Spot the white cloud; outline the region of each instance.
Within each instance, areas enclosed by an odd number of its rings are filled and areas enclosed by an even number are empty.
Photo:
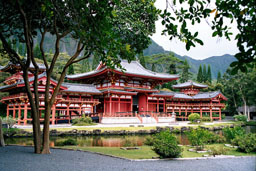
[[[185,47],[185,43],[180,42],[178,39],[174,39],[170,41],[168,36],[161,35],[161,33],[164,28],[162,25],[160,20],[159,19],[156,23],[156,32],[151,38],[166,50],[169,50],[174,52],[180,55],[186,55],[191,57],[195,59],[204,59],[211,56],[219,56],[225,54],[231,54],[233,55],[238,52],[238,48],[236,46],[236,42],[234,39],[235,36],[233,36],[231,41],[226,40],[225,38],[221,38],[211,37],[212,33],[212,31],[210,27],[206,22],[207,21],[203,21],[199,24],[194,26],[189,26],[191,30],[200,32],[199,33],[199,37],[202,41],[203,39],[204,45],[202,46],[198,44],[197,43],[196,47],[191,47],[190,51],[187,51]],[[155,4],[157,8],[161,9],[165,9],[166,5],[164,0],[157,0]],[[232,23],[234,24],[230,24],[230,27],[232,27],[232,31],[235,35],[238,31],[236,28],[236,24]]]

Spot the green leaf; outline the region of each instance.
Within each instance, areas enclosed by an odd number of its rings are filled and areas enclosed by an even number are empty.
[[[214,31],[216,32],[213,32],[212,37],[214,37],[218,35],[218,31]]]

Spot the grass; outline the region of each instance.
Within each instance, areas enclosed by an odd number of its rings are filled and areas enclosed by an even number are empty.
[[[256,121],[249,121],[245,123],[247,124],[245,125],[250,126],[256,126]]]
[[[84,147],[70,146],[66,146],[64,147],[60,147],[63,148],[77,150],[87,151],[100,153],[103,154],[116,156],[131,159],[152,159],[152,157],[158,157],[158,155],[153,151],[152,151],[150,146],[140,146],[140,149],[136,150],[123,150],[119,148],[121,147]]]
[[[123,150],[119,148],[121,147],[87,147],[69,146],[65,146],[60,148],[69,149],[86,151],[95,152],[103,154],[132,159],[152,159],[152,157],[159,157],[151,148],[150,146],[141,146],[139,150]],[[212,145],[207,145],[206,144],[205,149],[209,149],[212,147],[223,147],[227,150],[227,151],[226,155],[243,156],[256,156],[256,152],[249,153],[245,153],[237,151],[235,148],[225,147],[224,146],[224,144],[210,144]],[[201,153],[191,152],[187,150],[192,148],[193,147],[183,146],[182,145],[183,150],[182,154],[182,158],[184,158],[203,157],[203,155],[208,154],[209,156],[209,153]]]

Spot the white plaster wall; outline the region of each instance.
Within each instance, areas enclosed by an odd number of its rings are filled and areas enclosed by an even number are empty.
[[[139,119],[136,117],[104,117],[101,119],[101,123],[112,124],[139,124],[141,123]]]
[[[176,119],[172,117],[158,117],[158,122],[161,123],[166,123],[175,122]]]

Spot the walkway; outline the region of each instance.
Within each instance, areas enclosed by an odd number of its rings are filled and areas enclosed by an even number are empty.
[[[0,170],[3,171],[49,171],[85,171],[102,171],[100,170],[109,171],[131,170],[142,171],[149,171],[166,170],[170,171],[174,170],[179,171],[222,171],[256,171],[256,157],[218,159],[196,160],[170,161],[172,160],[164,161],[132,161],[121,159],[85,152],[72,151],[53,149],[51,150],[52,154],[48,155],[39,155],[33,153],[33,149],[30,147],[6,146],[8,147],[0,148]]]

